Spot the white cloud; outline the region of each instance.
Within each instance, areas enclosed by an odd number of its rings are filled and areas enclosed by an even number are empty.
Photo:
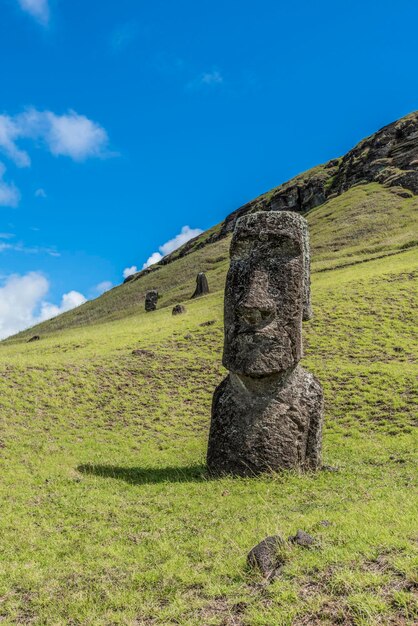
[[[86,302],[87,300],[84,295],[76,291],[71,291],[62,296],[61,304],[59,306],[45,302],[41,302],[41,311],[37,321],[44,321],[50,319],[75,308]]]
[[[40,23],[45,26],[48,24],[50,14],[49,9],[48,0],[18,0],[19,4],[24,11],[28,13],[33,17]]]
[[[138,268],[136,266],[132,266],[132,267],[125,268],[123,272],[123,276],[125,279],[130,276],[138,272]]]
[[[103,281],[94,287],[94,292],[100,295],[101,295],[107,291],[109,291],[113,286],[112,282],[110,281]]]
[[[214,70],[207,72],[202,73],[202,74],[190,82],[189,82],[187,86],[189,89],[196,90],[201,89],[205,87],[209,87],[218,86],[224,83],[224,79],[222,75],[219,71],[214,69]]]
[[[17,207],[19,203],[20,199],[20,193],[16,186],[12,183],[6,183],[3,179],[4,174],[6,170],[5,166],[0,162],[0,206]]]
[[[47,198],[47,195],[44,189],[42,188],[40,188],[36,190],[34,195],[38,198]]]
[[[192,229],[187,225],[182,227],[181,232],[172,239],[163,244],[159,248],[159,252],[154,252],[143,265],[143,269],[144,269],[160,261],[165,256],[169,254],[184,244],[191,239],[199,235],[203,232],[200,228]]]
[[[203,74],[200,78],[200,82],[205,85],[217,85],[222,84],[224,79],[223,78],[220,72],[216,70],[211,71],[213,72],[207,72]]]
[[[157,263],[162,260],[163,256],[162,254],[158,252],[154,252],[147,260],[143,265],[142,269],[146,269],[148,267]]]
[[[12,160],[18,167],[29,167],[31,163],[29,155],[24,151],[19,149],[16,144],[16,140],[22,136],[21,131],[15,119],[6,115],[0,115],[0,148],[6,156]]]
[[[0,289],[0,338],[4,338],[36,323],[35,310],[39,302],[47,294],[49,287],[47,279],[42,275],[36,272],[32,272],[24,276],[14,275],[7,278],[6,282]]]
[[[7,115],[0,115],[0,150],[19,167],[28,167],[32,163],[29,154],[17,146],[18,139],[31,139],[36,142],[44,144],[53,156],[67,156],[76,161],[84,161],[89,158],[101,158],[109,156],[108,143],[109,139],[106,131],[102,126],[83,115],[71,110],[61,116],[49,111],[42,111],[32,108],[21,114],[11,117]]]
[[[48,280],[40,272],[31,272],[23,276],[15,274],[6,278],[0,288],[0,339],[3,339],[33,325],[76,307],[84,303],[86,299],[83,295],[75,291],[71,291],[63,296],[59,306],[48,303],[45,299],[50,287]]]

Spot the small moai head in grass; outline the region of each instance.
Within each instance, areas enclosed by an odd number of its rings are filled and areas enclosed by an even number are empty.
[[[159,295],[157,290],[151,290],[146,293],[145,300],[145,311],[148,312],[155,311],[157,307],[157,304]]]
[[[227,278],[225,296],[225,337],[223,363],[231,372],[249,377],[263,377],[284,372],[295,367],[303,355],[302,340],[302,320],[311,317],[309,277],[309,248],[307,224],[304,218],[293,212],[258,212],[241,217],[236,224],[231,244],[231,263]]]

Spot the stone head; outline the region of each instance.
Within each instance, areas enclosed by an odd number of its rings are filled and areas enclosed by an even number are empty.
[[[223,365],[231,371],[244,376],[261,377],[282,373],[293,368],[302,357],[302,319],[310,318],[309,287],[309,246],[306,220],[296,213],[286,212],[266,212],[262,211],[241,217],[236,224],[231,244],[231,263],[227,278],[225,296],[225,339]]]

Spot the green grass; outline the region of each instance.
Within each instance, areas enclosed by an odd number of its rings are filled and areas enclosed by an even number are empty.
[[[311,474],[284,473],[252,479],[208,479],[204,465],[212,392],[225,374],[221,366],[223,284],[227,267],[228,239],[197,251],[140,280],[119,287],[98,300],[41,326],[42,341],[26,344],[27,333],[0,345],[0,499],[0,622],[5,625],[28,624],[55,626],[167,625],[248,626],[383,625],[412,626],[417,620],[417,509],[414,497],[417,397],[416,338],[416,277],[418,266],[416,248],[407,249],[413,238],[416,200],[407,200],[375,184],[356,188],[310,212],[313,252],[312,292],[315,318],[305,325],[305,366],[322,380],[326,399],[324,462],[340,471]],[[261,539],[277,532],[287,537],[302,528],[318,539],[315,549],[291,548],[282,576],[271,585],[246,568],[246,554]],[[213,294],[189,302],[197,270],[207,270]],[[143,313],[143,292],[156,285],[162,293],[158,312]],[[184,300],[187,314],[173,318],[170,305]]]

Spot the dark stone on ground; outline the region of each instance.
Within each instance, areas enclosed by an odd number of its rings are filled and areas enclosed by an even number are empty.
[[[196,298],[209,293],[209,288],[207,279],[205,273],[201,272],[197,275],[196,282],[196,288],[191,298]]]
[[[132,274],[128,276],[127,276],[124,281],[124,284],[132,281],[135,280],[136,276],[136,274]]]
[[[179,304],[175,306],[174,307],[172,310],[172,315],[177,315],[182,314],[186,312],[186,307],[183,305]]]
[[[283,554],[287,546],[286,542],[281,536],[277,535],[275,536],[270,536],[262,541],[250,551],[247,557],[247,564],[253,569],[260,571],[264,578],[271,579],[275,577],[279,572],[285,561]]]
[[[322,470],[320,471],[325,471],[333,473],[339,472],[340,471],[339,467],[335,466],[327,465],[322,465],[320,469]]]
[[[145,311],[147,312],[151,312],[156,310],[159,295],[157,290],[151,290],[146,293],[145,300]]]
[[[137,349],[132,351],[132,355],[137,356],[143,356],[152,358],[155,357],[155,354],[151,351],[144,349]]]
[[[33,342],[38,341],[40,340],[40,336],[38,335],[36,335],[32,337],[26,342],[29,343]]]
[[[314,538],[303,530],[298,530],[295,536],[289,538],[289,541],[303,547],[309,547],[315,544],[316,542]]]
[[[200,324],[198,325],[202,327],[207,327],[211,326],[215,324],[216,320],[212,320],[204,322]]]

